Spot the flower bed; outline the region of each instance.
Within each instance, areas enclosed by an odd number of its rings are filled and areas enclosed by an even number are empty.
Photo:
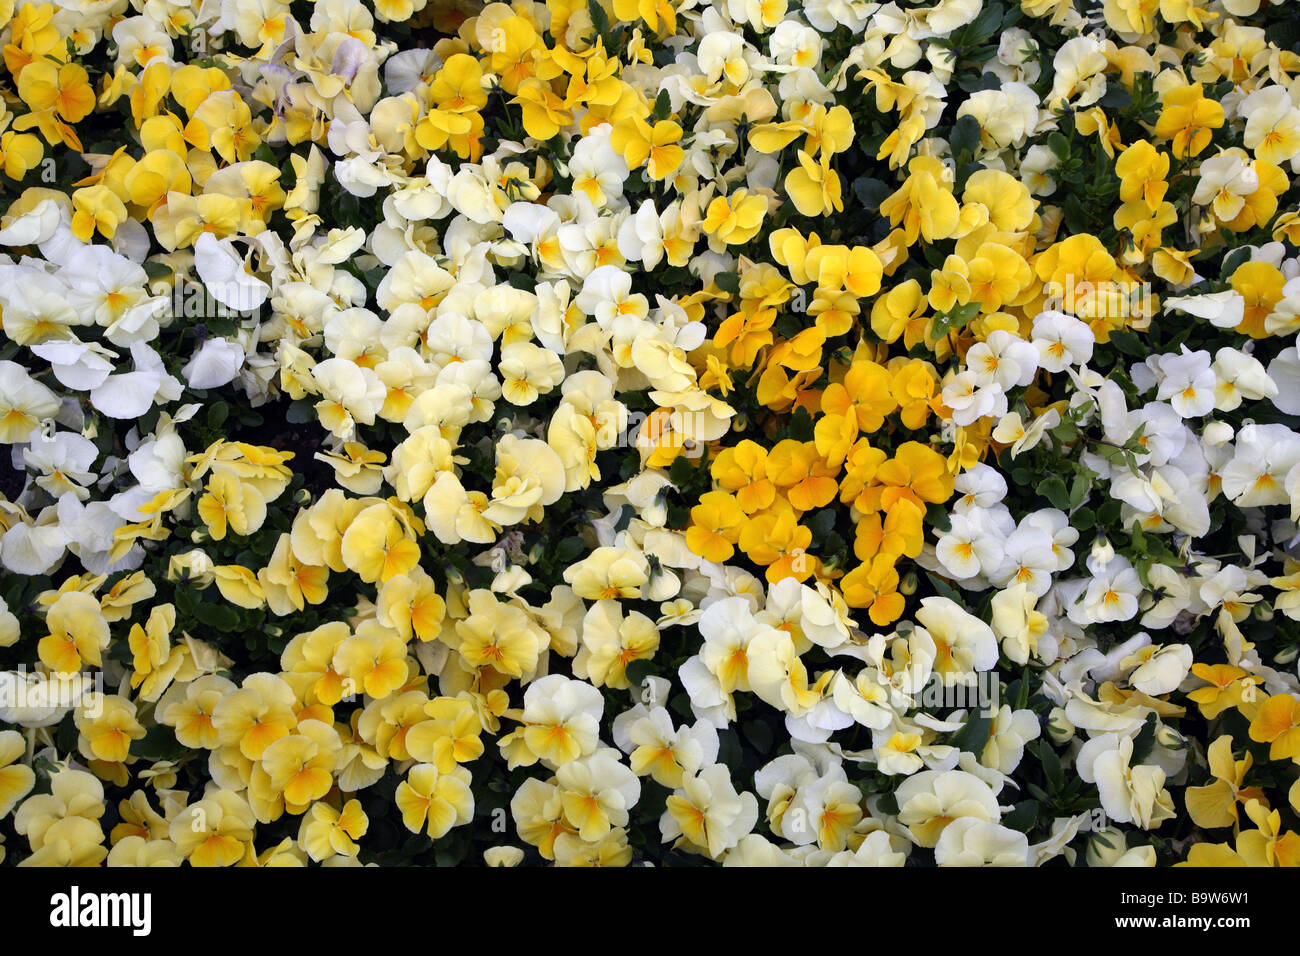
[[[883,4],[858,0],[555,0],[481,5],[470,0],[78,0],[0,5],[4,71],[0,158],[0,504],[0,857],[20,865],[1005,865],[1294,865],[1300,861],[1300,647],[1300,258],[1300,32],[1279,0],[959,0]]]

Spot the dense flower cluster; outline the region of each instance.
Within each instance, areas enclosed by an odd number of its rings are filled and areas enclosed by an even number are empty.
[[[1300,227],[1300,35],[1280,0],[234,0],[0,0],[0,443],[0,857],[21,865],[518,865],[1300,865]]]

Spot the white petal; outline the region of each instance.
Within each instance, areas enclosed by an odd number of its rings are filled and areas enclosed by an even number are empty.
[[[90,397],[92,405],[102,413],[112,418],[129,419],[142,417],[152,407],[159,384],[159,378],[155,373],[136,371],[109,376],[99,387],[93,390]]]
[[[1271,396],[1272,403],[1286,414],[1300,414],[1300,353],[1295,346],[1282,351],[1269,365],[1267,371],[1269,376],[1277,386],[1277,393]]]
[[[206,340],[181,371],[190,387],[197,389],[215,388],[227,384],[235,378],[242,366],[245,356],[244,348],[239,343],[217,338]]]

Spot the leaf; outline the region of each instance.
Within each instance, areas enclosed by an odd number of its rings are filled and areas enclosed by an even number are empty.
[[[669,477],[673,484],[679,488],[690,483],[696,474],[696,469],[685,456],[678,456],[669,467]]]
[[[1133,100],[1132,96],[1118,80],[1109,84],[1107,91],[1100,100],[1100,105],[1108,109],[1122,109],[1131,105]]]
[[[171,277],[174,273],[173,268],[164,263],[151,261],[146,261],[143,265],[146,274],[150,280],[156,280]]]
[[[1059,756],[1051,745],[1045,741],[1040,741],[1037,750],[1037,755],[1042,766],[1046,780],[1053,791],[1060,791],[1064,785],[1064,774]]]
[[[554,550],[554,557],[557,565],[567,565],[573,562],[584,549],[585,545],[581,538],[576,536],[571,536],[561,540]]]
[[[229,414],[230,409],[228,404],[223,401],[219,401],[210,407],[207,414],[207,423],[209,428],[218,429],[223,425]]]
[[[772,730],[765,721],[754,720],[742,723],[742,730],[746,738],[760,754],[766,754],[770,751],[774,739]]]
[[[814,423],[812,418],[805,407],[799,405],[790,416],[787,431],[787,436],[798,441],[811,441],[814,437]]]
[[[646,677],[654,675],[655,669],[652,659],[639,659],[631,662],[626,669],[626,673],[629,683],[634,687],[639,687],[643,684]]]
[[[1050,430],[1050,434],[1059,442],[1063,444],[1068,444],[1072,442],[1077,438],[1078,432],[1077,426],[1069,420],[1065,420]]]
[[[653,120],[658,121],[668,118],[671,112],[671,98],[667,89],[661,90],[656,98],[653,113]]]
[[[194,608],[195,617],[201,622],[221,632],[233,631],[239,624],[239,616],[236,610],[228,604],[203,601],[196,604]]]
[[[946,506],[938,503],[928,503],[926,511],[926,521],[942,532],[947,532],[951,530],[950,512]]]
[[[739,290],[740,279],[738,274],[733,272],[719,272],[714,278],[714,284],[722,291],[731,294],[737,294]]]
[[[962,728],[954,733],[948,740],[951,745],[961,750],[978,755],[982,753],[988,741],[993,723],[993,715],[977,710],[968,713],[966,722]]]
[[[1132,755],[1129,766],[1136,766],[1144,762],[1149,755],[1154,745],[1157,719],[1155,713],[1150,713],[1141,729],[1134,738]]]
[[[1092,483],[1090,479],[1084,474],[1076,474],[1070,488],[1069,499],[1070,509],[1061,509],[1066,510],[1078,508],[1086,499],[1091,489]]]
[[[634,514],[634,509],[627,506],[620,505],[618,516],[613,529],[616,534],[627,529]],[[682,524],[686,523],[684,518]]]
[[[1062,479],[1053,475],[1041,483],[1039,490],[1056,508],[1068,512],[1071,507],[1071,497]]]
[[[954,125],[949,141],[954,154],[965,152],[973,154],[980,144],[981,132],[979,124],[975,117],[970,115],[964,115]]]
[[[959,331],[979,312],[980,303],[976,301],[963,305],[958,305],[946,313],[938,313],[933,319],[933,334],[936,338],[953,331]]]
[[[1125,354],[1137,357],[1146,355],[1146,351],[1143,347],[1140,339],[1135,333],[1124,330],[1111,332],[1110,339],[1117,349]]]
[[[744,764],[743,753],[736,731],[729,728],[718,732],[719,744],[719,761],[727,765],[733,776],[739,775]]]
[[[999,2],[990,2],[985,5],[977,18],[966,28],[963,38],[963,45],[977,46],[991,38],[998,31],[1006,11]]]
[[[884,200],[893,192],[887,183],[871,177],[861,177],[853,182],[853,191],[859,202],[868,212],[875,212]]]
[[[1098,525],[1102,527],[1109,527],[1114,525],[1118,519],[1121,508],[1121,504],[1118,499],[1108,498],[1097,510],[1096,516]]]
[[[1028,833],[1037,822],[1040,804],[1035,800],[1030,799],[1016,803],[1012,811],[1004,815],[1001,820],[1001,825],[1017,831]]]
[[[1017,687],[1015,710],[1020,710],[1025,708],[1028,702],[1029,694],[1029,668],[1025,667],[1022,671],[1022,676],[1015,683]]]
[[[130,750],[132,756],[147,759],[152,761],[176,759],[184,754],[186,749],[177,740],[171,727],[166,725],[156,724],[148,730],[144,737],[131,743]]]
[[[814,513],[811,518],[803,523],[812,531],[814,538],[819,540],[825,537],[832,530],[835,520],[835,512],[830,507]]]
[[[947,598],[960,605],[964,603],[960,594],[950,586],[941,578],[930,572],[926,572],[926,576],[939,595]]]
[[[1224,256],[1223,263],[1220,274],[1225,277],[1231,277],[1238,267],[1249,260],[1251,255],[1251,248],[1247,246],[1243,246],[1228,253]]]
[[[596,0],[589,0],[588,7],[593,28],[597,36],[603,37],[609,34],[610,30],[610,25],[608,16],[603,6]]]

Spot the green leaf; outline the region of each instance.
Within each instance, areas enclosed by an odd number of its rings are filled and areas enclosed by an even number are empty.
[[[980,144],[981,138],[981,132],[979,124],[975,117],[970,115],[964,115],[954,125],[949,141],[954,154],[965,152],[973,154]]]
[[[964,603],[960,594],[941,578],[930,572],[926,572],[926,576],[939,595],[947,598],[960,605]]]
[[[979,710],[970,711],[963,727],[952,735],[947,741],[953,746],[978,756],[982,753],[989,739],[993,721],[993,715]]]
[[[1132,103],[1133,97],[1117,79],[1109,84],[1107,92],[1100,100],[1100,105],[1108,109],[1123,109]]]
[[[1044,481],[1039,487],[1040,492],[1051,502],[1053,506],[1067,512],[1071,509],[1071,497],[1063,481],[1059,477],[1053,476]]]
[[[1130,766],[1135,766],[1144,762],[1151,751],[1155,741],[1157,718],[1154,713],[1149,713],[1142,728],[1134,738],[1133,749]]]
[[[609,34],[610,30],[610,25],[608,16],[603,6],[596,0],[589,0],[588,7],[591,20],[596,35],[603,37]]]
[[[629,682],[634,688],[642,685],[646,677],[651,676],[656,672],[652,659],[638,659],[629,663],[626,669],[626,674]]]
[[[1070,509],[1061,509],[1066,510],[1078,508],[1086,499],[1091,489],[1092,481],[1084,474],[1077,474],[1070,486],[1069,501]]]
[[[1016,803],[1012,811],[1004,815],[1001,820],[1001,825],[1017,831],[1028,833],[1037,822],[1040,804],[1035,800],[1031,799]]]
[[[1063,769],[1058,755],[1052,746],[1045,741],[1040,741],[1037,750],[1037,755],[1043,768],[1044,774],[1052,790],[1057,791],[1062,789],[1065,781]]]
[[[171,727],[166,725],[158,724],[150,728],[144,737],[131,743],[130,749],[131,755],[153,761],[164,760],[173,760],[183,755],[186,750],[177,740]]]
[[[950,512],[945,505],[936,503],[928,503],[926,511],[926,521],[942,532],[947,532],[951,530]]]
[[[671,113],[671,98],[667,89],[661,90],[656,98],[653,113],[653,120],[658,121],[668,118]]]
[[[834,509],[826,508],[816,512],[807,520],[803,522],[812,532],[814,538],[819,540],[828,535],[834,526],[835,518]]]
[[[998,31],[1006,11],[999,2],[990,2],[985,5],[976,19],[966,28],[963,38],[963,45],[977,46],[990,39]]]
[[[155,280],[169,278],[174,274],[173,268],[165,263],[152,261],[146,261],[143,265],[146,274],[150,280]]]
[[[1135,333],[1124,330],[1111,332],[1110,340],[1118,350],[1125,354],[1137,357],[1146,355],[1146,351],[1143,347],[1140,339]]]
[[[1229,279],[1240,265],[1250,260],[1251,248],[1246,246],[1230,251],[1225,255],[1220,273],[1225,278]]]
[[[230,632],[239,626],[239,613],[229,604],[204,601],[195,604],[194,609],[195,617],[201,622],[221,632]]]
[[[1112,498],[1108,498],[1097,510],[1096,516],[1098,525],[1104,528],[1113,526],[1117,522],[1121,509],[1121,504],[1118,499]]]
[[[222,400],[212,405],[209,409],[207,415],[207,424],[209,428],[216,429],[220,429],[228,417],[230,409],[228,404]]]
[[[790,416],[787,431],[787,436],[798,441],[811,441],[814,437],[814,421],[804,406],[798,406]]]
[[[881,180],[870,177],[861,177],[853,182],[854,195],[867,212],[875,212],[881,204],[892,192],[890,186]]]
[[[1078,437],[1078,428],[1072,421],[1065,420],[1050,430],[1050,434],[1058,441],[1064,444],[1072,443]]]
[[[946,313],[940,313],[935,316],[933,322],[933,335],[937,337],[961,329],[979,313],[980,303],[976,301],[963,305],[958,305]]]
[[[585,548],[585,544],[581,538],[576,536],[571,536],[561,540],[555,548],[554,555],[556,564],[566,566],[574,561]]]
[[[731,294],[737,294],[739,290],[739,285],[740,279],[738,273],[728,272],[719,272],[714,279],[714,284],[722,291]]]
[[[774,738],[771,727],[763,720],[751,720],[742,724],[742,730],[746,739],[760,754],[766,754],[770,752]]]
[[[686,456],[680,454],[672,463],[669,468],[669,477],[675,486],[681,487],[689,484],[695,476],[697,469]]]

